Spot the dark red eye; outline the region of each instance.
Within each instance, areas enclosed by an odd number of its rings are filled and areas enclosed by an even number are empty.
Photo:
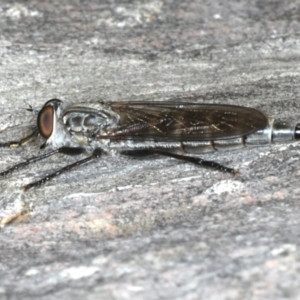
[[[46,106],[42,108],[38,115],[38,118],[37,123],[40,134],[46,139],[47,139],[51,136],[53,129],[53,107],[51,106]]]

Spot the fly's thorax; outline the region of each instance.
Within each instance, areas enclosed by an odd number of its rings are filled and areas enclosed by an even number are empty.
[[[53,131],[51,136],[47,139],[46,144],[47,146],[51,146],[54,148],[59,148],[64,146],[73,147],[79,146],[79,144],[74,141],[71,137],[69,133],[70,132],[67,132],[65,127],[60,122],[56,122],[55,127]]]
[[[65,132],[69,137],[72,146],[76,145],[87,149],[93,149],[97,147],[105,147],[109,141],[107,140],[101,141],[99,138],[99,133],[105,131],[106,128],[110,128],[114,126],[118,123],[119,119],[119,115],[113,111],[106,105],[102,103],[89,103],[85,104],[79,104],[70,106],[65,109],[61,118],[61,122],[63,125]]]
[[[91,137],[96,135],[102,130],[109,127],[113,127],[119,122],[120,116],[112,110],[111,110],[109,106],[102,103],[89,103],[83,104],[73,105],[65,109],[63,116],[63,123],[71,134],[75,134],[82,133],[87,135]]]
[[[66,127],[68,131],[75,133],[86,132],[90,132],[90,133],[99,131],[102,128],[107,126],[108,124],[107,120],[101,116],[98,115],[94,113],[93,113],[92,113],[70,112],[63,117],[63,122]]]

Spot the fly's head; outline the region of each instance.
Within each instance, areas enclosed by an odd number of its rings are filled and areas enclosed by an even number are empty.
[[[62,103],[63,102],[57,99],[51,99],[44,104],[43,108],[39,111],[37,120],[37,124],[39,131],[40,134],[43,138],[48,139],[56,129],[57,113],[59,113],[59,110]]]
[[[61,117],[63,109],[63,102],[58,99],[52,99],[47,101],[39,112],[37,119],[37,125],[40,135],[47,141],[40,147],[43,148],[51,144],[54,147],[58,147],[65,146],[67,141],[66,134],[63,127],[60,122]]]

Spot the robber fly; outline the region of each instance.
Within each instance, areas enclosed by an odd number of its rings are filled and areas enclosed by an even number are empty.
[[[182,102],[99,102],[72,104],[68,105],[57,99],[48,100],[38,113],[36,126],[32,133],[19,141],[12,141],[1,143],[0,147],[15,147],[22,146],[39,135],[45,140],[40,148],[51,148],[52,150],[41,155],[32,157],[23,162],[13,166],[0,174],[4,176],[17,169],[59,153],[67,155],[75,155],[86,154],[86,158],[79,160],[56,171],[37,181],[28,184],[23,187],[24,191],[38,186],[68,170],[98,158],[104,153],[118,153],[126,155],[156,154],[170,157],[193,163],[201,166],[233,174],[237,173],[234,169],[223,166],[215,162],[201,159],[197,155],[203,153],[219,150],[238,148],[249,145],[265,144],[277,141],[288,141],[300,138],[300,123],[295,126],[288,123],[268,118],[264,113],[252,108],[230,105],[188,103]]]

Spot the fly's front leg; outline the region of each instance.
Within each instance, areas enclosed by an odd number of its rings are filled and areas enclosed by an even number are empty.
[[[15,170],[20,169],[30,164],[44,159],[52,156],[58,153],[60,153],[68,155],[77,155],[81,154],[85,152],[85,149],[83,148],[75,148],[65,147],[61,147],[61,148],[51,151],[41,155],[32,157],[21,163],[17,164],[2,172],[0,172],[0,176],[5,176],[14,171]]]
[[[102,149],[98,148],[93,151],[92,155],[81,160],[77,161],[62,168],[50,174],[39,180],[26,185],[23,188],[24,191],[28,191],[30,188],[39,186],[65,172],[69,171],[74,168],[78,166],[82,165],[95,159],[100,157],[103,151]],[[68,148],[68,150],[65,146],[65,154],[73,155],[76,154],[72,151],[75,149],[83,149],[81,148]]]
[[[198,157],[194,157],[177,154],[170,152],[166,150],[150,149],[143,149],[141,150],[130,150],[121,152],[121,154],[123,154],[129,156],[138,156],[136,157],[153,154],[157,154],[165,156],[170,157],[188,162],[207,168],[208,168],[226,173],[229,173],[235,176],[236,175],[240,173],[232,168],[226,167],[217,163],[212,161],[208,161]]]
[[[10,141],[2,143],[0,143],[0,148],[15,148],[26,145],[29,142],[36,138],[38,135],[39,134],[38,129],[35,129],[31,134],[17,141]]]

